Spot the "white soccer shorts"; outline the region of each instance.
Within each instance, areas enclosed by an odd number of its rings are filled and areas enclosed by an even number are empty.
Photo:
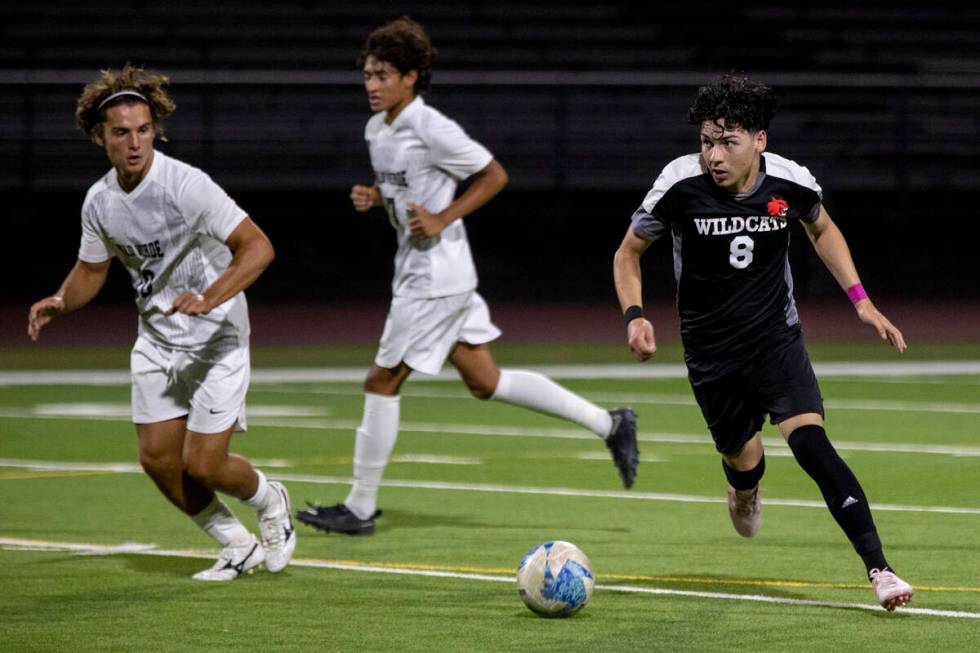
[[[438,374],[452,349],[459,341],[475,345],[488,343],[500,336],[501,332],[491,321],[487,304],[475,290],[466,293],[431,299],[425,298],[393,297],[374,363],[380,367],[390,369],[403,362],[414,370],[431,375]]]
[[[133,422],[139,424],[154,423],[187,416],[187,429],[199,433],[221,433],[234,425],[237,431],[246,431],[245,398],[250,378],[250,359],[248,345],[240,346],[209,347],[195,352],[176,350],[160,346],[143,337],[138,337],[131,354],[132,394]]]

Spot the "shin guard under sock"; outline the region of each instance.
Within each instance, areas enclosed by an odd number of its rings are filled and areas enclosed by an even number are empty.
[[[831,513],[865,563],[867,569],[882,569],[888,566],[883,555],[881,543],[875,527],[867,500],[857,479],[830,442],[823,427],[818,425],[806,425],[793,430],[787,441],[798,463],[817,484]]]

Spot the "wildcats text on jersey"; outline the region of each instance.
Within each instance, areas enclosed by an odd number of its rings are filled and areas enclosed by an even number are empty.
[[[702,235],[725,236],[745,232],[765,232],[782,230],[786,228],[788,223],[785,219],[766,216],[751,216],[745,217],[736,216],[732,217],[700,218],[693,218],[698,233]]]

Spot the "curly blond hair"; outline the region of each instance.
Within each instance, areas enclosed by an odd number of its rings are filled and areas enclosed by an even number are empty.
[[[99,79],[88,84],[84,88],[78,100],[75,114],[78,127],[94,140],[105,119],[105,110],[118,104],[129,102],[140,102],[139,98],[129,95],[124,95],[112,100],[105,106],[99,106],[111,95],[124,91],[135,91],[145,97],[150,110],[156,135],[165,141],[164,120],[175,111],[176,105],[164,89],[169,83],[169,77],[127,63],[121,70],[106,69],[101,70]]]

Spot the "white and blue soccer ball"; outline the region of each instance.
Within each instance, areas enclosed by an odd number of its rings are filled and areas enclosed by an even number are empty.
[[[591,563],[585,553],[573,544],[565,541],[550,541],[536,546],[528,551],[517,570],[517,585],[520,596],[529,609],[542,617],[565,617],[575,614],[587,604],[593,592],[594,580]]]

